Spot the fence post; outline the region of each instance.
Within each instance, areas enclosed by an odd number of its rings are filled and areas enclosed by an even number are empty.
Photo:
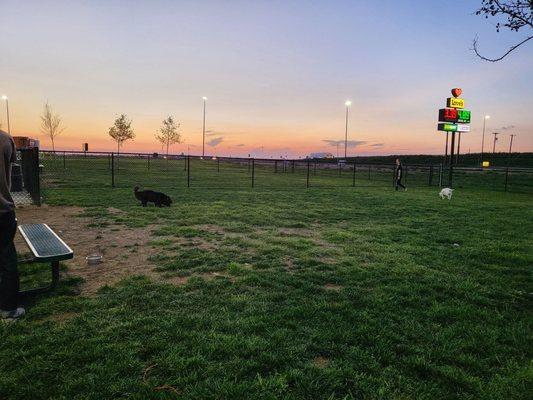
[[[505,181],[505,192],[507,192],[508,186],[508,179],[509,171],[509,167],[506,168]]]
[[[252,176],[252,188],[254,187],[255,173],[255,158],[252,158],[251,160]]]
[[[248,158],[248,173],[250,173],[251,167],[251,160],[252,159]]]
[[[430,165],[429,173],[429,177],[428,184],[430,186],[432,186],[433,174],[433,165]]]
[[[188,154],[186,160],[187,178],[187,187],[190,187],[190,157]]]
[[[63,155],[63,168],[66,169],[66,153],[64,150]]]
[[[274,173],[277,173],[277,160],[275,160],[275,169]]]
[[[115,176],[114,159],[114,153],[111,153],[111,172],[112,188],[116,187],[115,186]]]
[[[310,169],[310,163],[308,158],[307,163],[307,175],[306,184],[306,188],[309,188]]]
[[[441,162],[439,165],[439,187],[442,187],[443,169],[443,165]]]
[[[295,162],[293,159],[292,164],[292,171],[290,172],[294,173],[295,171]]]
[[[406,164],[405,169],[405,173],[404,184],[407,184],[407,182],[408,168]]]
[[[341,176],[341,164],[337,161],[338,162],[339,172],[339,176]]]
[[[188,170],[187,169],[187,164],[189,155],[188,154],[185,158],[184,156],[184,171]]]
[[[352,183],[352,187],[355,187],[356,170],[356,162],[354,159],[353,168],[353,172]]]

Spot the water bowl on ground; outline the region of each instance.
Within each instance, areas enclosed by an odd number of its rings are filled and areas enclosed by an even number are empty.
[[[91,254],[86,257],[87,264],[90,265],[97,265],[101,263],[102,261],[102,256],[98,254]]]

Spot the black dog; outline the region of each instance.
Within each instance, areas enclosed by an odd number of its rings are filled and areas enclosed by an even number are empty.
[[[134,189],[134,194],[137,199],[141,202],[143,207],[146,207],[148,202],[152,202],[156,207],[160,207],[165,206],[170,207],[172,202],[171,198],[163,193],[150,190],[146,190],[140,191],[138,185]]]

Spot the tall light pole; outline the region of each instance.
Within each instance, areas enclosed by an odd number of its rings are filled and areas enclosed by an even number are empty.
[[[483,128],[482,135],[482,139],[481,154],[481,158],[480,165],[483,161],[484,145],[485,128],[486,126],[486,120],[491,118],[490,117],[489,115],[485,115],[484,118]]]
[[[203,101],[203,133],[202,152],[202,158],[204,157],[205,153],[205,130],[206,112],[206,103],[207,97],[203,96],[205,97],[202,97]]]
[[[347,156],[347,141],[348,123],[348,114],[349,106],[353,103],[349,100],[345,101],[346,112],[345,123],[345,152],[344,157],[346,160]]]
[[[497,140],[497,135],[501,134],[496,132],[495,132],[491,134],[495,135],[494,136],[493,149],[493,155],[495,152],[495,146],[496,142],[498,139]]]
[[[6,104],[7,121],[8,127],[8,132],[11,136],[10,125],[9,108],[8,97],[6,95],[2,95],[2,100],[5,100]]]

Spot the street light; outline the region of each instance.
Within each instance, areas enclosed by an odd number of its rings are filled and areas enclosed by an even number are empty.
[[[346,100],[348,101],[345,101],[346,112],[345,125],[345,156],[344,154],[345,160],[347,157],[347,140],[348,122],[348,110],[352,103],[350,100]]]
[[[202,97],[203,101],[203,134],[202,153],[202,158],[204,157],[205,153],[205,129],[206,111],[206,103],[207,97],[203,96],[205,97]]]
[[[8,97],[6,95],[2,95],[2,101],[3,99],[6,103],[7,122],[8,126],[8,132],[11,136],[10,126],[9,109]]]
[[[483,128],[482,135],[482,139],[481,156],[481,164],[483,161],[484,143],[485,130],[486,122],[487,119],[490,119],[490,117],[489,115],[485,115],[484,118]]]

